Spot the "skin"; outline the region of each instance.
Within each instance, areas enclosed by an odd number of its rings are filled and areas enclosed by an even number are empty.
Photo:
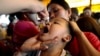
[[[76,37],[77,37],[78,41],[81,51],[80,53],[82,53],[82,55],[81,56],[100,56],[100,52],[93,47],[84,34],[79,28],[75,22],[71,21],[70,24],[74,32]],[[23,44],[23,46],[22,46],[22,50],[24,50],[25,51],[25,49],[27,49],[27,52],[28,50],[35,50],[40,48],[41,49],[41,47],[43,47],[42,50],[44,47],[40,45],[41,44],[41,41],[37,40],[38,37],[34,37],[34,38],[32,38],[26,41],[25,43]],[[59,37],[58,36],[56,40],[54,40],[54,42],[53,41],[42,42],[42,43],[45,43],[45,46],[46,44],[51,44],[52,43],[54,44],[57,45],[57,43],[61,43],[62,41],[59,42],[58,39]],[[41,53],[41,56],[43,54],[43,56],[45,56],[45,55],[51,55],[47,53],[46,52],[48,52],[51,53],[50,48],[46,48],[49,49],[45,52],[44,50],[44,54],[43,53]],[[68,37],[67,38],[63,38],[63,40],[65,40],[65,43],[67,41],[68,42],[69,39]],[[59,46],[56,46],[55,48],[58,48]],[[53,49],[53,46],[51,45],[52,47],[51,50]],[[35,40],[35,41],[32,41],[32,40]],[[60,48],[62,45],[60,45]],[[31,46],[31,47],[28,47],[28,46]],[[57,43],[55,43],[57,41]],[[59,51],[58,53],[60,53]],[[35,48],[38,47],[38,48]],[[26,48],[29,48],[29,49]],[[49,39],[49,38],[48,38]],[[60,39],[61,40],[61,39]],[[67,40],[66,40],[67,39]],[[39,41],[39,42],[38,42]],[[31,45],[30,45],[31,44]],[[64,44],[63,44],[64,45]],[[57,49],[58,50],[58,49]],[[54,53],[54,52],[53,52]]]
[[[90,42],[84,34],[79,28],[76,23],[77,22],[72,22],[74,21],[70,22],[70,26],[71,25],[75,35],[77,37],[77,41],[78,41],[81,52],[80,51],[81,56],[100,56],[100,52],[94,48]],[[69,18],[71,14],[71,11],[69,10],[65,10],[64,8],[57,4],[51,4],[48,8],[48,9],[50,16],[51,20],[53,19],[51,18],[60,17],[67,18],[65,19],[69,21]],[[77,34],[76,35],[76,33],[77,33]]]
[[[63,49],[67,42],[68,43],[70,41],[71,37],[69,33],[68,34],[68,29],[65,28],[67,28],[66,25],[66,23],[68,27],[68,23],[65,19],[59,18],[52,20],[48,33],[45,33],[42,35],[47,36],[44,34],[46,34],[50,37],[45,38],[47,37],[43,38],[45,37],[41,37],[41,40],[44,41],[51,40],[55,38],[56,36],[58,40],[57,39],[56,43],[49,44],[45,44],[48,46],[48,49],[41,52],[41,56],[48,56],[46,55],[51,56],[60,56]],[[56,51],[57,49],[58,51]],[[60,29],[60,30],[59,31],[59,29]],[[58,50],[58,49],[59,49],[60,50]]]
[[[51,20],[51,22],[49,23],[49,25],[46,26],[48,27],[48,33],[43,33],[40,39],[43,41],[45,41],[49,39],[50,40],[51,39],[51,40],[54,39],[54,37],[60,36],[61,32],[63,31],[58,29],[63,29],[62,26],[64,26],[64,23],[66,23],[67,22],[62,20],[63,18],[61,19],[61,18],[55,18],[55,19]],[[61,22],[64,22],[64,23],[61,23]],[[47,36],[46,39],[45,36]],[[60,24],[61,26],[59,26]],[[57,24],[59,24],[57,25]],[[66,20],[66,19],[65,19]],[[66,27],[65,27],[66,28]],[[65,29],[64,30],[65,30]],[[67,31],[68,32],[68,31]],[[63,34],[63,33],[62,34]],[[49,37],[48,36],[49,36]],[[47,38],[48,37],[48,38]]]
[[[100,56],[100,52],[96,50],[91,44],[91,43],[88,41],[87,37],[83,33],[79,28],[75,22],[70,22],[70,24],[72,26],[73,30],[78,40],[79,46],[81,50],[82,55],[81,56]],[[44,34],[46,39],[43,38],[43,39],[40,39],[41,41],[38,40],[38,36],[35,37],[28,40],[22,46],[21,48],[22,51],[30,51],[30,50],[44,49],[40,47],[41,45],[39,45],[45,41],[46,44],[48,44],[48,43],[52,43],[52,42],[54,43],[57,44],[51,40],[52,39],[54,38],[54,40],[56,40],[56,41],[58,40],[58,37],[57,37],[57,40],[55,38],[54,36],[56,36],[56,35],[53,35],[53,37],[51,38],[50,41],[48,39],[50,39],[46,36],[46,34]],[[70,15],[70,14],[66,15],[67,20],[68,19],[68,15]],[[47,48],[46,49],[48,49],[49,47],[46,46]],[[51,19],[54,19],[50,16]],[[58,14],[60,16],[58,12],[56,15]],[[48,41],[46,42],[47,39]],[[46,55],[45,53],[44,55]],[[45,47],[44,45],[42,47],[44,46]],[[64,18],[65,16],[63,18]],[[65,39],[66,40],[66,38]],[[31,42],[31,41],[33,41]],[[41,42],[41,41],[43,41]],[[52,13],[51,13],[52,14]],[[54,14],[55,15],[55,14]],[[63,15],[63,14],[62,14]],[[58,16],[57,16],[58,17]],[[49,28],[50,29],[50,28]],[[58,33],[57,33],[58,34]],[[40,37],[39,37],[40,38]],[[63,39],[64,39],[64,38]],[[31,40],[32,39],[32,40]],[[33,40],[34,40],[34,41]],[[58,46],[57,46],[58,47]],[[53,48],[52,48],[53,49]]]
[[[41,17],[48,17],[48,13],[46,8],[42,3],[37,0],[0,0],[0,14],[8,14],[17,12],[22,11],[22,12],[26,12],[39,13],[37,14],[41,15]]]
[[[93,15],[92,14],[91,10],[90,9],[86,9],[88,10],[83,11],[84,15],[89,16]]]
[[[42,56],[48,56],[46,55],[51,56],[56,56],[54,55],[59,56],[60,56],[62,51],[65,46],[71,39],[71,34],[70,36],[67,26],[66,28],[66,24],[68,27],[68,23],[65,19],[59,18],[55,18],[57,19],[52,20],[50,26],[50,28],[49,28],[47,33],[44,33],[39,36],[33,37],[29,39],[26,41],[25,42],[22,46],[21,49],[22,47],[22,51],[26,51],[31,50],[31,51],[35,49],[36,48],[37,48],[41,49],[41,47],[45,47],[44,46],[48,48],[43,50],[42,50],[41,55]],[[58,28],[59,26],[59,30]],[[51,36],[52,34],[52,38]]]
[[[52,4],[48,7],[48,11],[49,13],[50,19],[57,17],[67,18],[66,19],[68,22],[69,20],[70,15],[71,17],[71,10],[69,9],[66,10],[61,6],[57,4]]]
[[[81,31],[76,23],[76,22],[71,21],[70,24],[73,29],[74,32],[76,37],[77,37],[77,38],[80,48],[81,52],[80,50],[81,56],[100,56],[100,52],[94,48],[88,40],[87,38],[82,31]]]

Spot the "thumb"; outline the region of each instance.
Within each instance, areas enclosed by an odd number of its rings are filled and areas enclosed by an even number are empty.
[[[41,50],[47,50],[48,48],[48,46],[44,44],[41,44],[40,49]]]

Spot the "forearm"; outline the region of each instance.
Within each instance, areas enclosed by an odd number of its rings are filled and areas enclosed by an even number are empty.
[[[23,43],[20,49],[22,50],[20,51],[26,52],[36,50],[38,49],[35,49],[37,46],[38,42],[36,39],[38,36],[38,35],[35,36],[30,38]],[[37,44],[36,45],[36,43],[37,43]],[[33,49],[33,48],[34,48],[34,49]]]
[[[83,32],[79,31],[81,32],[77,32],[76,36],[78,41],[81,52],[82,53],[84,54],[82,55],[89,56],[100,56],[100,52],[95,49],[86,37]]]
[[[38,1],[36,0],[0,0],[0,14],[7,14],[16,12],[24,10],[28,10],[34,12],[35,12],[35,8],[37,5],[36,6],[37,2],[41,8],[40,4],[42,4]]]
[[[18,12],[16,11],[24,10],[22,9],[28,6],[26,6],[27,4],[28,3],[23,1],[25,0],[0,0],[0,14],[9,13]]]
[[[71,21],[70,24],[72,28],[77,39],[77,41],[79,45],[78,45],[80,49],[80,53],[81,52],[80,54],[83,56],[100,56],[100,52],[97,50],[96,49],[91,43],[90,40],[88,40],[84,33],[80,30],[78,26],[75,22]],[[97,37],[93,37],[94,41],[96,38]],[[91,41],[95,42],[92,40],[91,40]],[[99,41],[98,39],[97,41]]]

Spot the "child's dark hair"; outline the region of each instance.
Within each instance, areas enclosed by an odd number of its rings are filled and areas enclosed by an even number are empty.
[[[88,9],[91,10],[91,8],[90,7],[86,7],[82,10],[84,11]]]

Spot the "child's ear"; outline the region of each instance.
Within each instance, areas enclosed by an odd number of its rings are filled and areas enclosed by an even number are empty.
[[[69,42],[72,38],[72,36],[68,34],[68,35],[63,36],[63,38],[62,38],[64,42]]]

